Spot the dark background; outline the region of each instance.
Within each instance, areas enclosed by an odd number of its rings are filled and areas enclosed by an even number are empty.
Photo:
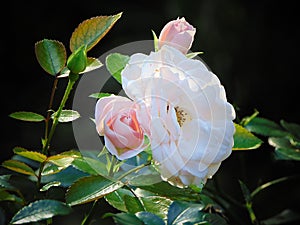
[[[93,16],[123,13],[121,18],[112,29],[90,53],[90,56],[98,57],[110,49],[132,41],[147,40],[152,38],[151,29],[158,33],[167,22],[178,17],[185,17],[197,30],[191,51],[204,51],[201,57],[218,76],[225,87],[228,100],[237,107],[237,117],[249,116],[256,109],[260,112],[260,116],[268,118],[277,122],[281,119],[291,122],[300,123],[299,110],[299,44],[299,26],[296,1],[251,0],[253,1],[233,0],[226,1],[218,0],[202,0],[130,1],[125,0],[68,2],[55,0],[34,2],[25,1],[15,2],[10,1],[6,7],[2,7],[1,38],[1,96],[3,100],[0,117],[1,132],[0,151],[1,161],[12,157],[12,147],[19,146],[37,150],[40,146],[40,139],[43,135],[43,124],[17,121],[7,116],[13,112],[23,110],[46,114],[53,78],[45,73],[38,64],[34,52],[34,43],[45,38],[53,39],[63,42],[69,51],[69,37],[80,22]],[[217,175],[223,183],[224,189],[239,197],[238,179],[242,179],[249,184],[252,190],[259,184],[282,176],[299,173],[299,164],[287,162],[272,162],[272,149],[265,142],[260,149],[249,152],[236,152],[226,160]],[[61,149],[77,148],[70,125],[62,125],[52,144]],[[259,203],[257,209],[264,217],[277,211],[278,205],[294,204],[295,199],[292,191],[290,196],[279,200],[270,207],[266,205],[273,202],[277,193]],[[56,107],[64,89],[65,80],[58,85]],[[71,99],[66,105],[71,106]],[[4,10],[8,15],[4,17]],[[283,189],[285,193],[290,190]]]

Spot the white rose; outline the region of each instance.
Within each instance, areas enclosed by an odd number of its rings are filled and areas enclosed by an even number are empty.
[[[151,52],[149,56],[140,53],[132,55],[129,62],[122,72],[122,83],[125,93],[132,99],[137,102],[143,102],[148,106],[151,117],[149,127],[153,160],[158,163],[162,178],[177,186],[182,187],[187,186],[192,184],[199,185],[203,184],[216,173],[222,161],[228,157],[232,151],[233,141],[235,112],[231,104],[227,102],[225,91],[217,76],[207,69],[207,68],[201,61],[188,58],[178,50],[170,46],[164,45],[158,52]]]

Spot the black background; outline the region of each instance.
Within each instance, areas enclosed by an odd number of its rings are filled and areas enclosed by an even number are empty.
[[[98,57],[106,51],[123,44],[134,41],[152,39],[151,29],[158,33],[168,21],[184,16],[197,30],[191,51],[204,51],[201,57],[218,76],[225,87],[228,99],[231,103],[241,110],[236,112],[239,117],[252,114],[255,108],[260,112],[260,116],[268,118],[277,122],[281,119],[291,122],[300,122],[299,113],[298,50],[298,21],[296,17],[296,8],[292,1],[285,1],[284,4],[271,1],[243,1],[239,0],[221,1],[154,1],[148,2],[115,0],[111,2],[105,1],[86,1],[80,4],[57,1],[48,1],[37,3],[27,2],[13,3],[6,9],[9,16],[2,18],[1,51],[1,94],[3,101],[0,120],[2,129],[1,142],[1,158],[8,154],[13,146],[24,144],[29,145],[36,143],[34,137],[39,136],[39,126],[15,121],[7,116],[12,112],[21,110],[32,111],[44,114],[47,107],[53,79],[42,70],[35,57],[34,46],[36,42],[45,38],[61,41],[69,51],[69,39],[73,31],[80,22],[93,16],[123,13],[121,18],[107,35],[90,53],[90,56]]]
[[[300,123],[299,110],[299,50],[298,46],[299,36],[299,25],[295,1],[286,1],[256,0],[251,1],[235,0],[224,1],[210,0],[204,0],[130,1],[125,0],[68,2],[55,0],[34,2],[25,1],[15,2],[8,2],[8,6],[2,7],[1,34],[1,93],[2,105],[0,115],[1,136],[0,147],[0,158],[2,162],[12,156],[12,147],[19,146],[31,149],[38,149],[40,145],[40,139],[43,135],[43,124],[38,123],[34,124],[15,120],[7,116],[13,112],[23,110],[46,114],[53,78],[45,73],[38,64],[34,52],[34,43],[45,38],[58,40],[65,44],[68,50],[69,40],[73,31],[80,22],[91,17],[101,15],[110,15],[123,12],[122,17],[109,32],[90,53],[90,56],[98,57],[106,51],[123,44],[134,41],[152,39],[151,28],[158,34],[162,28],[168,21],[184,16],[197,30],[191,51],[204,51],[201,57],[218,76],[225,88],[229,102],[238,107],[237,116],[241,117],[249,115],[256,109],[260,112],[260,116],[268,118],[277,122],[281,119],[291,122]],[[270,147],[265,142],[261,148],[250,152],[234,153],[229,159],[224,162],[223,169],[216,175],[225,174],[221,181],[227,180],[224,185],[232,194],[239,195],[237,179],[245,178],[252,189],[260,182],[299,172],[299,165],[295,163],[268,163],[272,158]],[[60,135],[55,135],[54,146],[66,149],[77,147],[73,139],[71,125],[62,125]],[[259,209],[262,217],[272,214],[272,209],[266,210],[265,205],[272,201],[272,195]],[[57,93],[58,99],[62,94],[65,84],[63,80],[59,85]],[[279,199],[278,204],[285,204],[284,200]],[[242,163],[247,170],[239,168]]]

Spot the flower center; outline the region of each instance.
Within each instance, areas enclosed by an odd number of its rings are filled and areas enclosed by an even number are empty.
[[[174,107],[176,114],[177,120],[180,127],[184,126],[183,125],[186,121],[190,121],[191,119],[190,115],[182,108],[178,106],[177,106],[175,107]]]

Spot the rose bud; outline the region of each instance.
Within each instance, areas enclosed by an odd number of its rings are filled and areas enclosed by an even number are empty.
[[[185,18],[178,19],[180,18],[178,18],[177,20],[173,20],[167,23],[161,31],[158,42],[159,44],[159,48],[160,48],[164,45],[169,45],[179,50],[184,54],[188,52],[191,47],[194,37],[196,30],[196,29],[185,20]]]

